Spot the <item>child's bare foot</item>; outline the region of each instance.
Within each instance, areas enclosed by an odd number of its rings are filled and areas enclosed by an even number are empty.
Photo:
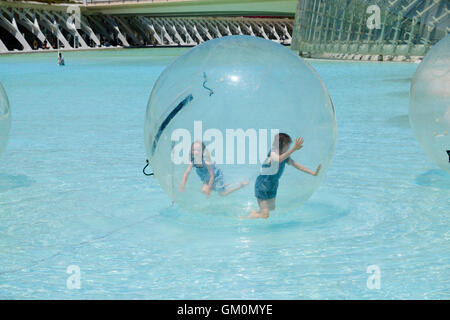
[[[238,190],[248,185],[249,183],[249,181],[247,180],[242,182],[241,182],[236,186],[236,190]]]
[[[246,219],[250,219],[254,218],[253,216],[258,213],[254,210],[251,210],[250,214],[247,216],[239,216],[239,219],[242,220]]]
[[[264,218],[262,219],[268,218],[268,214],[264,214],[260,212],[254,210],[253,209],[247,217],[247,219],[259,219]]]
[[[252,219],[257,218],[259,217],[259,213],[256,211],[254,210],[253,209],[247,217],[247,219]]]
[[[221,193],[222,196],[226,196],[233,192],[238,190],[249,184],[249,182],[248,181],[244,181],[231,188],[229,188],[225,191]]]

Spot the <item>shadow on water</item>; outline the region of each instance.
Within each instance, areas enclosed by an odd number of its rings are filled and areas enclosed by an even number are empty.
[[[9,175],[0,173],[0,193],[2,192],[6,192],[6,191],[18,188],[27,187],[34,183],[35,181],[24,175]]]
[[[164,219],[166,219],[181,225],[185,225],[211,228],[212,227],[220,228],[237,227],[251,228],[255,231],[259,229],[265,232],[270,232],[284,230],[290,228],[315,228],[329,224],[348,215],[352,211],[348,208],[344,208],[328,203],[309,202],[305,204],[294,213],[280,214],[273,213],[269,219],[240,219],[236,217],[227,216],[219,214],[215,216],[196,213],[185,212],[177,206],[168,207],[160,211],[160,216]]]
[[[285,230],[289,228],[296,228],[305,229],[315,228],[327,225],[347,216],[350,212],[350,208],[340,207],[330,203],[308,202],[299,209],[296,213],[285,215],[275,219],[271,225],[267,226],[272,231]]]
[[[218,228],[239,226],[242,222],[236,217],[232,217],[223,213],[219,213],[215,215],[203,213],[186,211],[175,204],[175,205],[167,207],[159,211],[160,216],[167,222],[171,223],[175,223],[181,225],[200,227],[220,227]]]
[[[450,174],[442,170],[437,169],[433,169],[426,172],[416,177],[415,181],[417,185],[447,190],[450,190]]]
[[[396,116],[387,120],[387,123],[393,126],[403,128],[410,128],[409,116],[407,115],[402,115],[400,116]]]
[[[409,99],[409,95],[410,95],[409,91],[393,91],[395,92],[391,92],[387,93],[387,95],[393,97],[397,97]]]
[[[412,78],[396,78],[392,79],[385,79],[382,81],[389,82],[404,83],[408,83],[411,82]]]

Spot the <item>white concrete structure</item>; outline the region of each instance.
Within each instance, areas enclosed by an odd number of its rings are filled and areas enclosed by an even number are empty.
[[[278,17],[274,18],[258,17],[215,16],[189,16],[177,15],[173,16],[153,15],[147,13],[137,14],[110,14],[101,12],[96,6],[93,11],[90,5],[86,6],[81,4],[63,5],[50,5],[27,2],[8,2],[0,0],[0,53],[18,52],[28,52],[46,49],[59,49],[63,50],[84,49],[115,46],[120,47],[167,46],[194,46],[209,40],[227,35],[242,34],[261,37],[277,42],[289,45],[292,39],[293,19]]]

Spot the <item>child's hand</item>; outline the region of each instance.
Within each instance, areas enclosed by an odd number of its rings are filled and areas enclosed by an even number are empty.
[[[314,176],[317,176],[319,174],[321,167],[321,163],[317,168],[314,174]]]
[[[203,184],[202,191],[206,196],[209,196],[211,192],[211,188],[210,186],[205,184],[204,186]]]
[[[299,138],[297,138],[293,147],[293,150],[296,151],[302,148],[303,146],[304,139],[301,137]]]
[[[184,192],[184,187],[185,187],[183,183],[181,186],[180,184],[179,190],[180,192]]]

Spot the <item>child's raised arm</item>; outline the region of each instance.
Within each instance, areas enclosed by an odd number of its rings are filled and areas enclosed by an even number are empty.
[[[281,162],[288,158],[292,153],[302,148],[303,146],[304,139],[300,137],[301,138],[297,138],[293,147],[288,151],[280,155],[275,152],[272,151],[270,157],[276,162]]]
[[[184,188],[189,175],[192,169],[193,165],[193,163],[191,162],[188,167],[187,167],[183,176],[183,178],[180,186],[179,189],[181,192],[184,191]]]
[[[321,167],[321,165],[320,163],[315,172],[302,165],[291,159],[290,158],[289,164],[296,168],[297,169],[304,172],[314,176],[317,176],[320,171]]]

